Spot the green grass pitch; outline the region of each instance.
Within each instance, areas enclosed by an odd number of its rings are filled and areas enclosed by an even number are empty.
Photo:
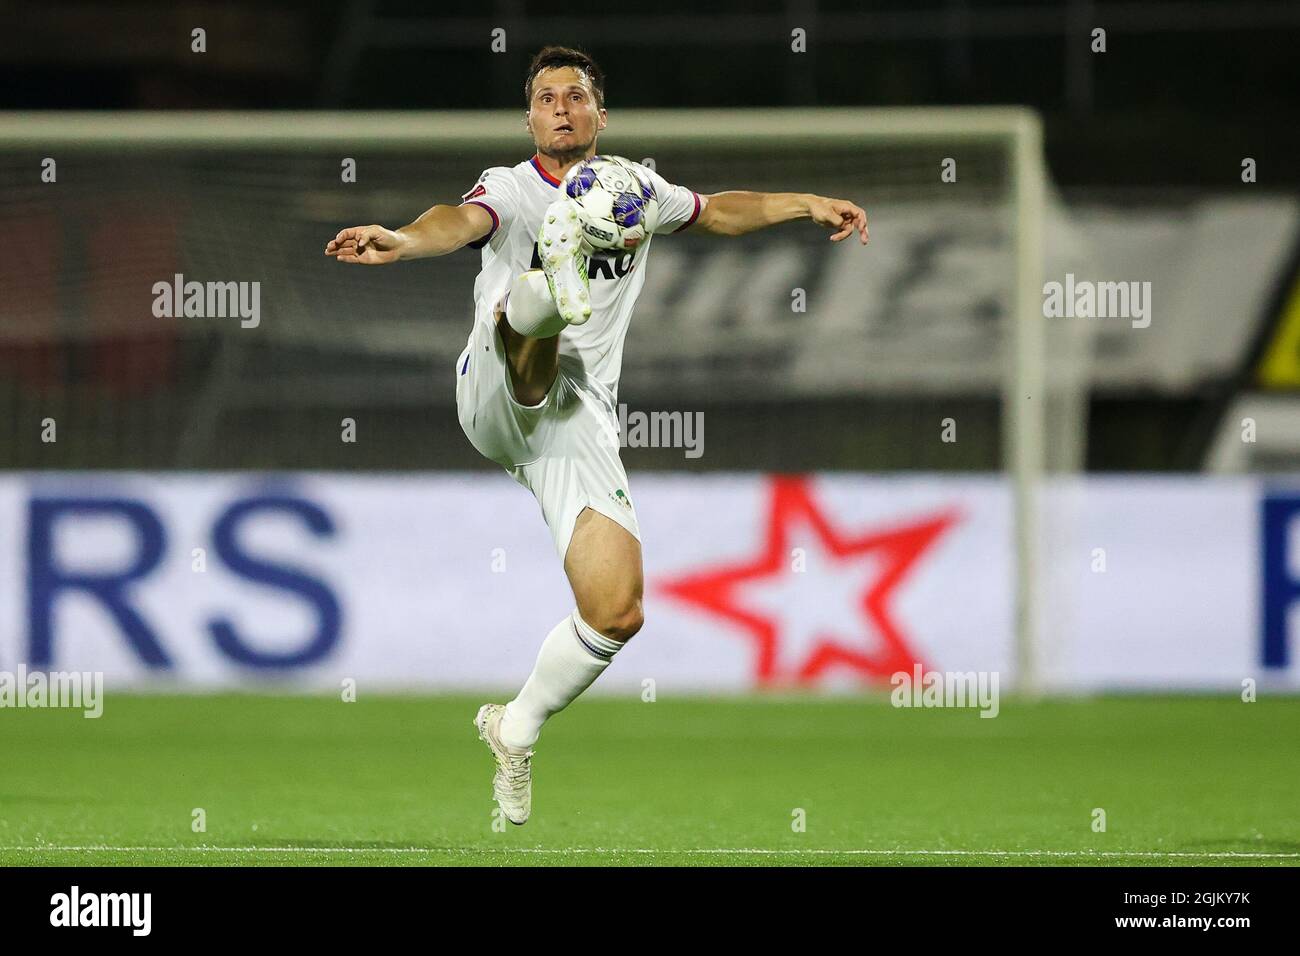
[[[365,696],[350,704],[333,697],[246,695],[185,696],[107,695],[102,719],[84,719],[79,711],[0,709],[0,865],[341,865],[626,865],[1170,865],[1300,865],[1300,698],[1120,697],[1029,702],[1004,699],[997,719],[981,719],[975,710],[894,709],[883,695],[860,698],[627,699],[585,698],[549,722],[536,754],[533,818],[524,828],[493,829],[489,757],[470,724],[482,697]],[[1106,811],[1106,832],[1093,830],[1094,807]],[[206,833],[191,830],[196,807],[206,814]],[[796,809],[805,812],[806,830],[795,832]]]

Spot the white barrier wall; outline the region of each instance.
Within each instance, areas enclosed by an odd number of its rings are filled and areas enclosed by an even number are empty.
[[[503,475],[77,475],[0,477],[0,669],[99,670],[111,686],[247,687],[256,682],[325,689],[353,677],[361,687],[482,688],[514,686],[526,676],[543,635],[573,604],[532,496]],[[1013,679],[1010,498],[1001,478],[645,474],[633,477],[632,495],[644,533],[647,625],[601,681],[601,689],[627,689],[653,677],[659,689],[742,691],[762,685],[800,684],[839,691],[878,683],[919,661],[929,669],[998,671]],[[1239,688],[1244,678],[1297,687],[1294,634],[1300,630],[1300,491],[1268,488],[1254,478],[1081,478],[1047,488],[1048,554],[1044,664],[1050,685],[1061,688]]]

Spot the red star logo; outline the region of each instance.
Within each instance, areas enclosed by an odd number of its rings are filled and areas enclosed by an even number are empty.
[[[919,659],[895,621],[891,608],[892,595],[920,557],[959,517],[952,509],[903,525],[848,534],[832,526],[814,500],[806,477],[781,475],[771,480],[765,542],[761,552],[753,559],[713,567],[656,583],[659,591],[722,618],[743,630],[754,642],[757,655],[755,675],[759,685],[812,684],[833,669],[843,669],[865,680],[887,680],[892,673],[912,670]],[[793,628],[783,622],[780,607],[821,603],[820,597],[778,604],[778,610],[765,612],[761,607],[763,590],[779,590],[799,578],[797,564],[805,550],[793,550],[805,544],[824,557],[827,570],[835,575],[857,575],[848,611],[829,624],[814,626],[802,650],[787,645],[798,644]]]

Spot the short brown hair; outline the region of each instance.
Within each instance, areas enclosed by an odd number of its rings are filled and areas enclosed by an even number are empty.
[[[552,45],[545,47],[535,55],[529,65],[524,87],[526,107],[531,107],[532,85],[538,74],[544,70],[565,67],[571,67],[586,74],[595,92],[597,107],[604,108],[605,90],[605,78],[603,72],[591,56],[581,50],[560,46]]]

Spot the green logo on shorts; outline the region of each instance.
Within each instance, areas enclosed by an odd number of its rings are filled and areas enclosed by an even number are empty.
[[[629,509],[631,508],[631,504],[630,500],[621,487],[615,491],[610,497],[618,503]]]

